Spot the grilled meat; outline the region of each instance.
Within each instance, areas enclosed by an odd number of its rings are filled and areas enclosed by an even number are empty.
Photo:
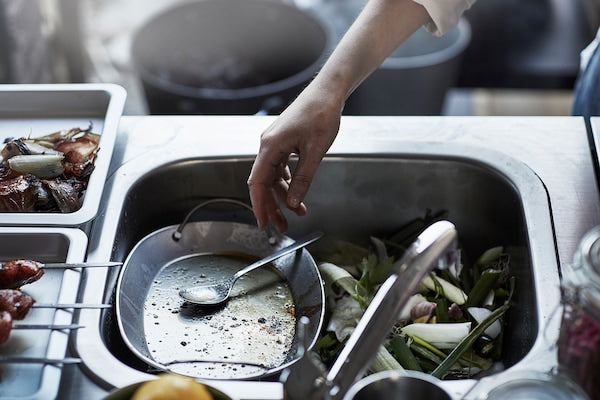
[[[12,329],[12,317],[10,313],[6,311],[0,311],[0,344],[5,343],[9,339],[10,333]]]
[[[65,171],[65,175],[80,178],[88,177],[94,169],[94,163],[96,158],[100,136],[91,132],[87,132],[75,139],[65,140],[56,144],[54,149],[64,154],[65,158],[63,164]]]
[[[19,320],[24,319],[35,301],[32,297],[16,289],[0,289],[0,312],[5,311],[11,314],[12,319]]]
[[[64,213],[68,213],[76,211],[81,207],[81,203],[80,203],[85,187],[84,183],[75,179],[64,180],[58,179],[46,180],[42,181],[54,200],[60,211]]]
[[[32,181],[25,176],[19,176],[15,178],[0,181],[0,212],[29,212],[34,211],[36,202],[35,189],[31,182]]]
[[[0,163],[0,212],[59,211],[65,213],[77,211],[81,206],[81,200],[91,173],[93,172],[99,147],[100,135],[91,132],[91,124],[87,129],[75,128],[65,131],[59,131],[42,137],[14,139],[8,141],[0,152],[3,159]]]
[[[0,289],[16,289],[26,284],[34,282],[41,278],[44,273],[41,263],[35,261],[23,259],[8,261],[0,264]]]

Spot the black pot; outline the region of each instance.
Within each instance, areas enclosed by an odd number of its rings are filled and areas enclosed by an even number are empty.
[[[140,77],[151,114],[236,114],[279,113],[314,76],[324,61],[329,48],[330,36],[320,22],[310,14],[291,5],[275,0],[203,0],[174,7],[152,19],[136,32],[132,45],[132,59]]]

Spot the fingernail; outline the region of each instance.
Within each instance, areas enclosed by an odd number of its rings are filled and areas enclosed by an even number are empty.
[[[297,197],[291,197],[289,200],[289,206],[293,208],[297,208],[300,204],[301,200]]]

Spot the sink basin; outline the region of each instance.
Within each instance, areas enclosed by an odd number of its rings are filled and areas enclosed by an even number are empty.
[[[518,248],[523,257],[513,261],[511,274],[517,278],[514,306],[509,309],[503,347],[503,365],[509,371],[522,368],[547,370],[548,365],[539,365],[539,356],[547,353],[546,341],[555,339],[545,326],[559,299],[559,274],[547,194],[542,181],[524,164],[499,152],[449,143],[432,142],[425,145],[407,143],[402,153],[358,154],[326,157],[317,173],[306,201],[310,212],[303,218],[290,215],[289,236],[296,237],[321,228],[326,234],[360,242],[372,235],[384,235],[430,210],[449,210],[448,219],[455,224],[466,253],[475,256],[492,246],[508,245]],[[180,223],[188,211],[203,200],[224,197],[249,202],[246,183],[253,159],[248,157],[177,159],[170,152],[158,158],[155,153],[142,156],[122,165],[107,180],[101,211],[90,231],[89,260],[101,259],[124,260],[137,242],[146,235],[162,227]],[[78,332],[75,338],[75,347],[91,378],[108,387],[119,387],[148,378],[147,367],[131,354],[121,339],[113,311],[81,310],[80,323],[99,327]],[[92,302],[113,301],[118,271],[86,270],[84,300]],[[281,389],[276,382],[226,382],[221,390],[235,398],[237,390],[256,391],[256,398],[281,398]],[[200,209],[194,220],[231,220],[253,223],[253,217],[249,211],[230,207]],[[443,382],[455,397],[462,397],[477,383],[474,379]],[[493,376],[500,381],[505,372],[498,372]]]

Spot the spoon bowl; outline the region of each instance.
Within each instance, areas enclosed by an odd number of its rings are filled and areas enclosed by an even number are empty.
[[[221,282],[215,284],[195,286],[181,289],[179,292],[179,296],[188,302],[200,305],[211,306],[215,306],[223,303],[228,300],[235,282],[242,276],[281,257],[294,251],[296,251],[319,239],[323,236],[323,232],[318,231],[312,233],[281,249],[255,262],[240,270],[229,278]]]

